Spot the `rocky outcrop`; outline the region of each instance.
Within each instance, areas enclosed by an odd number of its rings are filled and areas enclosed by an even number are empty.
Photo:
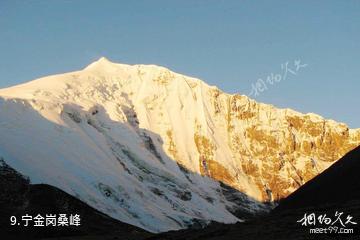
[[[258,103],[244,96],[234,95],[236,96],[227,96],[225,100],[219,100],[214,107],[214,114],[216,114],[217,105],[225,105],[228,100],[228,108],[223,108],[224,114],[228,111],[226,116],[228,135],[228,142],[234,158],[238,159],[241,164],[241,170],[259,189],[262,193],[260,199],[267,201],[275,201],[285,197],[306,182],[324,170],[347,152],[359,145],[360,130],[350,130],[345,124],[326,119],[314,114],[302,114],[289,109],[277,109],[269,105]],[[271,191],[271,196],[269,199],[269,191]]]

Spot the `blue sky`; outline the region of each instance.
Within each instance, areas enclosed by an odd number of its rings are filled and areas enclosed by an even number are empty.
[[[0,0],[0,88],[10,86],[47,75],[80,69],[104,55],[112,61],[132,64],[141,63],[150,63],[164,66],[181,73],[197,77],[230,93],[249,94],[259,78],[265,80],[268,75],[285,73],[281,66],[288,62],[289,70],[294,70],[294,60],[301,60],[301,64],[308,64],[294,75],[289,72],[286,79],[271,84],[265,81],[267,89],[252,97],[259,101],[273,104],[278,107],[288,107],[303,112],[313,112],[348,124],[352,127],[360,127],[359,91],[360,87],[360,1],[285,1],[221,1],[217,0],[197,1],[80,1],[24,1]]]

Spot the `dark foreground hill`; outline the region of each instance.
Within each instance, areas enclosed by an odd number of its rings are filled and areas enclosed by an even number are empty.
[[[214,224],[200,231],[185,230],[174,232],[170,232],[151,237],[150,239],[163,240],[191,240],[206,239],[219,240],[242,239],[252,239],[256,240],[267,239],[273,240],[284,239],[291,240],[296,239],[300,240],[305,239],[360,239],[360,147],[357,147],[342,158],[322,173],[307,183],[281,202],[271,213],[244,223],[239,223],[231,225],[218,224]],[[316,217],[314,226],[307,222],[307,226],[303,226],[304,221],[301,221],[305,214]],[[310,233],[310,228],[327,228],[326,233]],[[328,224],[320,224],[320,219],[331,219],[332,222]],[[353,233],[345,233],[346,229],[352,229]],[[336,211],[337,215],[341,215],[340,220],[336,220]],[[346,224],[349,215],[351,223]],[[344,227],[340,222],[346,225]]]
[[[94,209],[76,198],[53,186],[42,184],[30,184],[28,179],[18,173],[1,160],[0,162],[0,239],[14,239],[18,240],[25,239],[88,239],[112,239],[139,240],[144,239],[152,235],[152,234],[133,226],[118,221]],[[58,227],[35,227],[30,224],[26,228],[22,221],[21,226],[11,226],[10,216],[14,216],[20,220],[23,215],[27,214],[34,217],[38,214],[45,216],[48,214],[61,214],[80,214],[80,226]]]
[[[327,169],[316,177],[305,184],[292,194],[282,201],[276,209],[278,211],[282,210],[309,207],[323,205],[338,204],[354,200],[360,200],[360,147],[357,147]]]

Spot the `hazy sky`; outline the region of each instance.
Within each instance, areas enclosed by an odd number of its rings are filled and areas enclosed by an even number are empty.
[[[260,83],[259,78],[263,79],[267,89],[262,85],[257,85],[258,95],[253,97],[259,101],[273,104],[279,107],[288,107],[303,112],[313,112],[348,124],[352,127],[360,127],[359,91],[360,87],[360,1],[287,1],[220,1],[216,0],[198,1],[63,1],[26,1],[0,0],[0,88],[10,86],[47,75],[81,69],[101,56],[105,56],[114,62],[131,63],[150,63],[164,66],[181,73],[197,77],[230,93],[250,94],[253,86]],[[308,64],[295,72],[295,60],[300,60],[300,65]],[[272,74],[278,77],[272,84],[265,79]],[[288,77],[283,76],[286,71]]]

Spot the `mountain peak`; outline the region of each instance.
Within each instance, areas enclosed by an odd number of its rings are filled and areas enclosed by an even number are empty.
[[[108,58],[104,57],[100,57],[99,59],[94,62],[93,62],[86,67],[85,69],[87,70],[91,69],[95,69],[100,68],[100,69],[109,68],[113,68],[115,64],[116,63],[111,62]]]
[[[324,170],[347,152],[360,144],[360,130],[351,130],[346,125],[327,120],[314,114],[303,114],[287,109],[280,109],[260,103],[243,96],[224,93],[200,80],[175,73],[166,68],[154,65],[132,65],[113,63],[103,57],[88,66],[84,70],[50,76],[0,91],[0,156],[18,171],[29,176],[32,182],[50,184],[84,200],[88,204],[115,218],[154,232],[173,230],[183,228],[196,219],[205,223],[209,221],[232,223],[241,219],[241,215],[235,217],[236,212],[255,213],[268,208],[263,202],[273,202],[284,198]]]
[[[109,59],[103,56],[99,58],[96,62],[107,63],[112,63]]]

